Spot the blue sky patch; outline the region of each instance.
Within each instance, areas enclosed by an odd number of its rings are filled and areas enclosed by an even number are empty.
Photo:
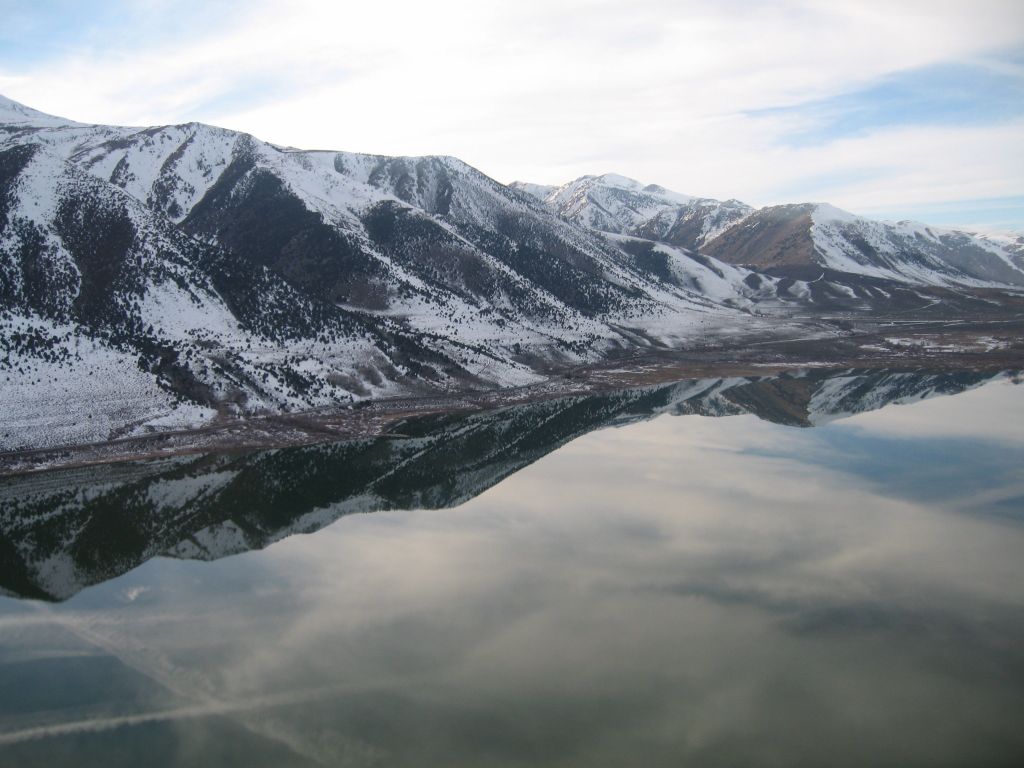
[[[176,43],[214,25],[223,23],[239,9],[248,5],[237,0],[222,2],[204,2],[200,0],[187,0],[171,3],[141,3],[128,0],[108,0],[104,2],[82,2],[78,0],[37,0],[31,3],[8,1],[0,2],[0,65],[22,69],[70,54],[113,48],[131,48]]]
[[[798,105],[748,112],[751,117],[791,117],[807,121],[810,127],[790,133],[783,143],[792,146],[823,144],[842,138],[862,136],[876,130],[895,127],[929,125],[964,126],[988,124],[1024,116],[1024,52],[1016,51],[984,63],[950,63],[896,73],[864,89]]]

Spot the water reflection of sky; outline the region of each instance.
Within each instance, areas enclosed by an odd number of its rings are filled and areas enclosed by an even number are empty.
[[[785,449],[752,447],[752,451],[769,456],[775,450],[802,461],[856,477],[858,482],[868,484],[878,493],[959,510],[1024,517],[1024,474],[1021,470],[1021,450],[1024,445],[1024,398],[1013,384],[1004,382],[949,398],[934,399],[915,404],[912,408],[900,406],[858,415],[813,432],[788,454]]]
[[[348,517],[313,535],[292,537],[269,548],[210,563],[158,559],[56,606],[0,600],[0,729],[9,734],[0,754],[20,765],[215,764],[236,760],[247,765],[1016,765],[1024,751],[1018,716],[1024,708],[1024,535],[1021,525],[1024,389],[1000,382],[962,395],[862,415],[814,429],[783,428],[750,417],[667,417],[584,436],[454,510],[394,512]]]

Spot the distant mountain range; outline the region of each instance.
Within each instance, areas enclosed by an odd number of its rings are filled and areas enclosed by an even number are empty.
[[[692,198],[615,176],[585,177],[559,188],[501,184],[451,157],[396,158],[343,152],[303,151],[268,144],[248,135],[196,123],[146,128],[89,125],[52,117],[0,96],[0,446],[2,451],[99,441],[141,432],[195,425],[220,415],[315,409],[388,394],[528,384],[563,366],[596,360],[623,349],[680,347],[718,331],[785,332],[789,315],[831,311],[903,311],[943,300],[954,306],[992,307],[991,293],[1024,289],[1022,243],[907,224],[879,224],[817,204],[753,209],[741,203]]]
[[[184,456],[153,461],[72,469],[0,479],[0,593],[36,599],[65,600],[87,586],[116,577],[155,556],[210,560],[263,547],[293,534],[314,532],[347,514],[393,509],[446,508],[460,505],[571,440],[598,428],[646,420],[663,414],[717,416],[753,414],[765,420],[794,427],[810,427],[890,405],[963,392],[997,377],[978,373],[812,372],[761,378],[702,379],[594,395],[575,395],[474,414],[421,417],[404,423],[399,436],[232,455]]]
[[[1024,236],[980,235],[910,222],[884,223],[859,217],[823,203],[780,205],[756,209],[737,200],[721,201],[684,195],[613,174],[581,177],[560,187],[515,182],[510,186],[535,197],[561,216],[590,229],[662,243],[713,256],[718,260],[780,275],[809,275],[808,268],[921,285],[958,286],[1024,285]]]

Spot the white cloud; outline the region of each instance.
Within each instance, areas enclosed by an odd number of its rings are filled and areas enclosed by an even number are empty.
[[[393,154],[453,153],[501,180],[563,181],[581,174],[613,170],[694,193],[771,203],[828,192],[833,202],[855,209],[891,200],[892,205],[1020,194],[1024,168],[1019,147],[1020,125],[883,131],[822,146],[792,148],[779,143],[793,128],[793,117],[750,117],[751,111],[800,103],[858,89],[890,73],[950,60],[979,60],[1024,41],[1022,13],[1015,2],[789,2],[783,3],[571,0],[560,2],[321,3],[258,4],[220,28],[201,31],[192,39],[140,50],[126,34],[123,44],[103,50],[85,49],[26,71],[0,73],[0,90],[35,107],[83,120],[144,124],[203,119],[293,146],[348,149]],[[827,187],[799,184],[803,178],[842,177],[852,170],[873,172],[866,180]]]

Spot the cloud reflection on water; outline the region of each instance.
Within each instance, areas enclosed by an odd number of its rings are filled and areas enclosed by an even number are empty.
[[[247,729],[232,742],[256,765],[275,749],[277,764],[380,765],[715,765],[1012,764],[1024,751],[1018,716],[1024,701],[1024,529],[1012,518],[973,514],[994,500],[1017,494],[1024,438],[1013,430],[1024,392],[1002,382],[965,395],[866,414],[810,431],[784,428],[749,417],[666,417],[583,436],[456,509],[349,516],[312,536],[293,536],[268,548],[211,563],[157,560],[51,610],[53,623],[26,622],[17,632],[0,626],[4,656],[30,643],[45,647],[59,626],[139,674],[175,687],[175,696],[194,703],[213,696],[232,726]],[[207,755],[224,727],[217,718],[189,718],[154,724],[171,743],[188,744],[189,754]],[[80,756],[103,753],[139,727],[74,735]],[[61,735],[8,746],[29,765],[73,737]],[[937,497],[931,484],[944,473],[968,479],[956,493]],[[886,461],[899,471],[878,473]]]

